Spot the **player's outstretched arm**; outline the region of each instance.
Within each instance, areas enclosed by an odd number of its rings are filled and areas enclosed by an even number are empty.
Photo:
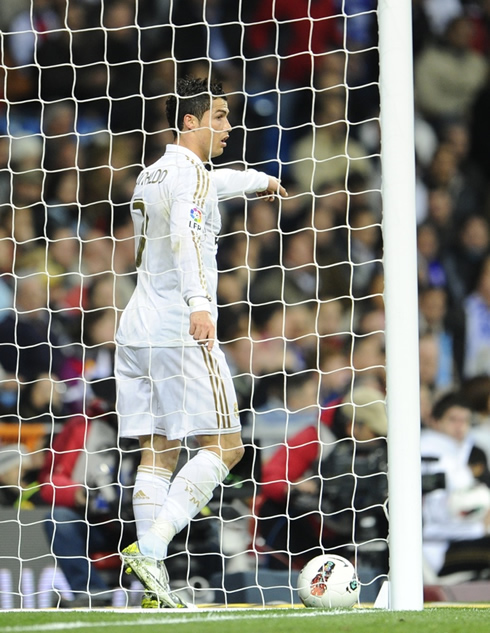
[[[288,196],[286,189],[281,185],[279,180],[273,176],[269,176],[268,187],[263,191],[257,192],[257,196],[261,197],[265,197],[269,201],[273,201],[275,196],[286,197]]]

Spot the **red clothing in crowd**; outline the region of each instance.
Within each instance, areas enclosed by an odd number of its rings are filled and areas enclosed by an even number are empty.
[[[72,474],[81,452],[86,444],[90,421],[82,416],[75,416],[67,422],[60,433],[55,437],[52,448],[40,473],[40,479],[41,487],[40,492],[42,500],[46,503],[69,507],[75,507],[75,494],[81,484],[72,480]]]
[[[281,445],[272,456],[264,465],[262,470],[263,476],[263,483],[261,489],[261,498],[280,502],[285,499],[288,491],[289,483],[297,482],[308,470],[319,456],[321,451],[321,440],[316,426],[310,426],[298,433],[289,440],[287,445]],[[337,408],[331,405],[321,413],[321,423],[331,428]]]
[[[249,26],[247,30],[252,48],[261,55],[278,53],[281,57],[281,75],[283,79],[302,86],[311,75],[313,65],[317,60],[316,56],[341,45],[339,25],[336,18],[332,0],[265,0],[260,3],[253,20],[254,24]]]

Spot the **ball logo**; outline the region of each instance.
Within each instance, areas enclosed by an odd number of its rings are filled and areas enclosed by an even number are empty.
[[[327,561],[318,571],[318,572],[312,580],[311,585],[311,594],[314,596],[322,596],[325,592],[327,588],[327,583],[332,574],[335,567],[335,562],[331,561]]]
[[[360,594],[360,584],[357,577],[355,568],[349,560],[341,556],[333,554],[321,554],[309,560],[300,572],[297,583],[298,595],[300,599],[306,607],[329,609],[353,607],[358,601]]]

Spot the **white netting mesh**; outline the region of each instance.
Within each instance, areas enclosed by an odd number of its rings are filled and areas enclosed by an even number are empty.
[[[135,443],[117,440],[113,373],[115,328],[135,286],[134,241],[129,205],[138,172],[158,158],[173,139],[165,117],[165,101],[179,77],[212,75],[223,83],[234,129],[219,165],[258,169],[280,177],[290,196],[272,203],[238,197],[221,203],[223,227],[219,240],[218,335],[234,377],[246,449],[245,456],[207,507],[172,543],[167,563],[173,588],[184,587],[196,602],[297,601],[295,577],[302,564],[323,549],[346,555],[357,564],[367,601],[372,599],[387,568],[386,447],[376,436],[384,435],[384,327],[379,148],[376,2],[266,0],[258,2],[195,0],[25,0],[0,6],[1,33],[0,100],[0,500],[2,504],[0,558],[1,608],[49,606],[91,590],[119,604],[139,604],[141,585],[124,579],[118,556],[123,544],[135,539],[130,498],[139,455]]]

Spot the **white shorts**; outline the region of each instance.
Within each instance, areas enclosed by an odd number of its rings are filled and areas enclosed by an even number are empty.
[[[182,347],[142,348],[117,346],[115,369],[117,389],[117,408],[121,437],[137,437],[156,434],[164,435],[170,440],[182,439],[192,435],[212,435],[237,432],[241,429],[236,395],[231,375],[223,352],[215,345],[210,353],[203,345]]]

